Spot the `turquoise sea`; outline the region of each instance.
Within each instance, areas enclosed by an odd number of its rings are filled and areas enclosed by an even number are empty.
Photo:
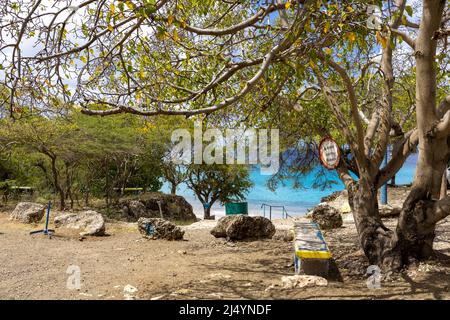
[[[267,182],[270,178],[270,176],[260,174],[259,169],[252,170],[251,175],[251,179],[254,183],[254,187],[249,192],[246,200],[248,203],[250,215],[258,215],[262,214],[261,205],[264,203],[275,206],[284,206],[290,215],[303,215],[311,208],[320,203],[320,199],[335,191],[343,190],[344,186],[339,180],[335,171],[324,171],[326,175],[325,179],[337,182],[326,188],[318,188],[313,186],[319,168],[317,168],[302,179],[303,188],[297,189],[293,188],[293,181],[285,181],[283,186],[281,183],[273,193],[267,186]],[[417,158],[417,154],[412,154],[407,160],[396,176],[396,184],[407,184],[412,182],[414,176]],[[203,217],[203,211],[201,203],[195,197],[192,191],[188,189],[185,185],[180,185],[177,190],[177,194],[184,196],[189,203],[193,206],[195,214],[199,217]],[[212,206],[212,214],[219,216],[225,215],[225,208],[218,203]],[[272,215],[274,218],[281,217],[281,210],[273,208]],[[164,192],[169,192],[169,188],[166,183],[161,190]]]

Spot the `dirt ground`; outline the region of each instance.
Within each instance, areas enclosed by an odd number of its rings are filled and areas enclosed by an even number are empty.
[[[266,290],[272,284],[281,284],[281,277],[294,275],[292,259],[292,243],[281,240],[267,240],[233,243],[214,238],[209,232],[215,222],[203,221],[185,227],[185,241],[146,240],[141,237],[134,223],[112,222],[107,224],[107,236],[80,240],[76,233],[58,230],[56,235],[51,239],[43,235],[29,235],[29,231],[42,227],[9,221],[6,213],[0,213],[0,299],[125,299],[124,287],[130,285],[138,290],[127,296],[137,299],[450,299],[450,221],[446,220],[439,225],[436,246],[440,255],[436,260],[415,266],[399,275],[393,276],[381,283],[381,289],[367,289],[365,272],[368,264],[358,247],[354,225],[350,222],[345,222],[343,227],[324,233],[341,276],[330,281],[326,287],[312,287],[292,289],[277,288]],[[81,274],[81,289],[67,289],[68,266],[79,266]],[[289,229],[291,221],[279,220],[274,222],[279,230]],[[388,225],[394,225],[393,219]]]

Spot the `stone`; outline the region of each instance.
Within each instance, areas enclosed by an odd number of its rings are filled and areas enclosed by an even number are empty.
[[[125,301],[126,300],[135,300],[138,298],[134,295],[138,292],[138,289],[135,287],[131,285],[127,284],[124,288],[123,292]]]
[[[342,213],[349,213],[351,212],[351,208],[348,201],[348,191],[344,190],[340,192],[340,194],[336,197],[332,197],[327,201],[323,201],[322,205],[323,204],[325,204],[330,206],[336,209]]]
[[[354,218],[352,213],[344,213],[343,215],[342,213],[343,222],[347,222],[352,223],[354,222]]]
[[[277,240],[288,242],[290,242],[294,240],[294,232],[291,230],[276,230],[276,232],[272,239]]]
[[[275,227],[269,219],[258,216],[254,217],[245,215],[232,215],[220,218],[215,227],[211,230],[211,234],[217,238],[226,238],[229,240],[238,240],[251,239],[272,238],[275,233]]]
[[[162,192],[148,192],[136,198],[130,199],[125,199],[120,202],[120,206],[124,218],[135,223],[140,217],[149,218],[162,218],[167,220],[180,221],[196,221],[197,219],[190,204],[186,201],[184,197],[175,195],[160,193]]]
[[[43,217],[44,217],[46,206],[41,204],[29,202],[19,202],[13,211],[10,215],[10,220],[17,220],[23,223],[36,223],[40,222]]]
[[[326,204],[322,204],[315,207],[311,215],[312,221],[318,224],[320,228],[324,230],[338,228],[342,226],[343,222],[342,216],[338,210]]]
[[[328,282],[325,278],[317,276],[309,275],[296,275],[292,276],[283,276],[281,279],[283,289],[291,289],[308,287],[319,286],[327,286]]]
[[[327,196],[321,198],[320,202],[322,203],[327,202],[333,201],[334,200],[338,198],[342,193],[342,191],[336,191],[332,193]]]
[[[379,205],[379,213],[382,218],[386,218],[397,217],[400,215],[401,209],[400,207],[395,207],[388,204],[384,205],[383,204]]]
[[[339,209],[340,212],[344,214],[349,213],[353,212],[352,211],[352,210],[348,202],[345,202]]]
[[[184,235],[184,231],[180,228],[171,222],[164,219],[158,218],[145,218],[141,217],[138,221],[138,227],[139,231],[145,238],[152,239],[177,240],[182,240]]]
[[[76,229],[83,230],[80,232],[80,236],[103,236],[105,233],[105,222],[103,216],[95,211],[90,210],[73,213],[66,213],[55,217],[54,222],[55,228],[61,228]]]
[[[145,217],[146,215],[147,210],[144,204],[141,202],[137,200],[130,200],[125,206],[124,204],[123,210],[124,214],[128,217],[132,217],[133,218],[138,219],[141,217]]]
[[[137,292],[138,290],[137,288],[131,285],[127,284],[124,288],[124,293],[128,293],[133,294]]]

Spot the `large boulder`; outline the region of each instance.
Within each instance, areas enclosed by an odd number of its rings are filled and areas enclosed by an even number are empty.
[[[140,217],[151,218],[161,218],[174,221],[196,221],[196,217],[193,212],[192,206],[181,196],[166,194],[158,192],[149,192],[142,195],[137,199],[125,199],[120,202],[120,204],[124,217],[129,221],[137,221]]]
[[[312,221],[318,224],[320,228],[324,230],[338,228],[342,226],[343,222],[342,216],[338,210],[326,204],[320,204],[314,208],[311,214]]]
[[[75,213],[67,213],[59,215],[54,219],[54,224],[56,228],[64,228],[81,230],[80,235],[83,236],[103,236],[105,233],[105,222],[103,216],[95,211],[91,210],[84,211]]]
[[[138,227],[139,231],[145,238],[152,239],[178,240],[182,240],[184,235],[184,231],[180,228],[171,222],[164,219],[158,218],[144,218],[142,217],[138,219]]]
[[[274,225],[269,219],[259,216],[253,217],[245,215],[229,215],[231,216],[222,217],[217,223],[215,227],[211,230],[211,234],[217,238],[223,237],[232,240],[256,239],[265,238],[272,238],[276,231]]]
[[[144,204],[138,200],[131,200],[124,203],[122,209],[124,214],[127,218],[136,219],[136,220],[147,215],[147,210]]]
[[[46,206],[41,204],[29,202],[19,202],[16,206],[10,216],[10,220],[16,220],[20,221],[24,223],[38,223],[43,217],[45,213]]]

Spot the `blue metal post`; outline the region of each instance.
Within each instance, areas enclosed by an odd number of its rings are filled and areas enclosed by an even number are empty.
[[[387,204],[388,199],[387,194],[387,181],[381,188],[381,204]],[[383,167],[385,167],[387,165],[388,161],[388,151],[387,149],[383,160]]]
[[[44,233],[47,234],[48,234],[48,229],[49,219],[49,215],[51,207],[51,203],[49,200],[48,205],[46,219],[45,228]]]
[[[33,231],[30,232],[30,236],[32,234],[37,234],[42,233],[49,236],[51,238],[53,232],[54,234],[54,230],[50,229],[48,229],[49,219],[51,207],[51,203],[49,200],[48,204],[46,218],[45,225],[45,229],[41,230]]]

